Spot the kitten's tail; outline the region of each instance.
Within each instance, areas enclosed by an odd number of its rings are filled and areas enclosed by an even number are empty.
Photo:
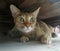
[[[57,37],[56,33],[53,32],[52,34],[52,38],[53,38]]]

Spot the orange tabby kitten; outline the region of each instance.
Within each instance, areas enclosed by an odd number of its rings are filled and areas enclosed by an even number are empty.
[[[38,23],[37,20],[37,16],[39,12],[39,9],[41,8],[39,8],[33,12],[31,13],[26,13],[20,12],[22,11],[15,6],[14,5],[10,5],[10,8],[12,15],[14,19],[15,26],[11,31],[10,33],[13,35],[13,34],[17,36],[18,34],[20,37],[20,41],[25,42],[31,40],[38,40],[42,43],[51,43],[51,31],[49,27],[48,28],[47,24],[41,21]]]

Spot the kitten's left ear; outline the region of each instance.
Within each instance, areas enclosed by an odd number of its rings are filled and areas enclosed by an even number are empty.
[[[32,13],[36,18],[39,12],[40,8],[40,7]]]
[[[21,12],[20,9],[18,9],[15,5],[11,4],[10,7],[11,12],[13,17],[17,17],[15,16],[17,15]]]

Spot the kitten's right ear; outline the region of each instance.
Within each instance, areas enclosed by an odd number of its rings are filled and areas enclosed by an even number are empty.
[[[13,17],[16,17],[16,15],[20,14],[20,10],[15,6],[14,5],[10,5],[10,9]]]
[[[40,7],[32,13],[36,18],[38,14],[41,7]]]

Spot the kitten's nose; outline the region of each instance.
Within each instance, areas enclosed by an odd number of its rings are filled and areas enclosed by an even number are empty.
[[[26,25],[27,29],[30,25]]]
[[[24,23],[27,28],[30,27],[31,23],[26,22]]]

